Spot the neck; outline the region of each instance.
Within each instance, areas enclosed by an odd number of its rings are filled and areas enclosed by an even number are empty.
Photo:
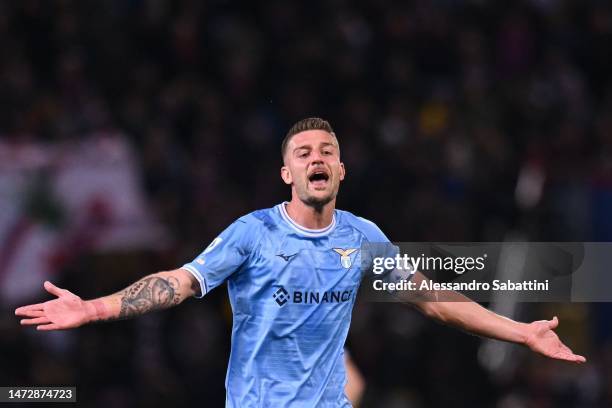
[[[328,203],[320,207],[314,207],[306,204],[296,197],[292,197],[292,200],[287,204],[286,209],[288,214],[294,222],[308,229],[321,229],[329,226],[332,222],[335,206],[335,198]]]

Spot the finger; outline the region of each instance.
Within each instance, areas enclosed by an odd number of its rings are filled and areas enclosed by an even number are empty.
[[[574,355],[574,352],[569,348],[565,346],[562,347],[562,352],[565,353],[569,354],[570,355]]]
[[[574,354],[573,350],[564,344],[562,344],[562,348],[566,351],[572,354]]]
[[[558,347],[560,351],[560,352],[564,353],[563,352],[574,355],[574,353],[572,349],[561,341],[560,339],[558,342]]]
[[[34,318],[30,319],[23,319],[19,322],[23,325],[30,325],[45,324],[50,323],[50,321],[47,317],[43,316],[43,317]]]
[[[573,354],[569,353],[561,352],[559,352],[552,355],[552,357],[556,359],[568,361],[574,361],[574,359]]]
[[[34,304],[20,307],[15,310],[15,315],[21,315],[21,314],[29,311],[38,310],[43,310],[44,304],[45,303],[41,303],[37,304]]]
[[[573,362],[582,363],[586,362],[586,358],[580,355],[575,354],[570,351],[571,352],[560,352],[553,356],[555,357],[555,358],[567,361]]]
[[[586,358],[582,356],[573,354],[569,356],[567,356],[566,360],[569,361],[577,363],[584,363],[586,362]]]
[[[59,330],[62,328],[58,325],[53,323],[49,323],[51,324],[41,325],[37,326],[36,329],[42,331]]]
[[[554,316],[553,319],[548,322],[549,326],[550,329],[554,329],[558,327],[559,323],[557,316]]]
[[[564,344],[563,345],[562,342],[560,346],[562,351],[560,353],[567,357],[572,361],[583,363],[586,362],[586,358],[583,356],[575,354],[569,347]]]
[[[569,354],[573,355],[574,354],[572,350],[566,345],[561,342],[559,342],[559,346],[558,344],[559,349],[558,353],[564,354]]]
[[[45,312],[41,310],[32,310],[30,311],[25,311],[18,314],[20,316],[24,317],[28,317],[32,318],[44,316],[45,314]]]
[[[50,293],[54,295],[59,297],[63,295],[65,291],[65,290],[58,287],[53,284],[49,281],[45,281],[44,284],[44,288]]]

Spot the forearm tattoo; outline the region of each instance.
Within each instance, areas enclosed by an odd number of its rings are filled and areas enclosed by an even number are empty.
[[[144,278],[125,289],[121,294],[121,307],[118,319],[125,319],[140,315],[152,311],[167,308],[176,305],[180,302],[179,283],[178,279],[171,277],[165,278],[157,276],[153,276]]]

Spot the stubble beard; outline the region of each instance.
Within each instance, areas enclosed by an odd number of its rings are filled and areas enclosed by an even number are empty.
[[[333,200],[334,200],[337,195],[337,191],[332,192],[326,196],[322,197],[317,197],[309,195],[305,197],[300,199],[304,204],[314,209],[318,213],[322,213],[324,207],[328,204]]]
[[[304,204],[312,208],[318,213],[322,213],[323,209],[328,203],[332,201],[333,197],[330,196],[322,198],[313,197],[309,197],[305,200],[302,200]]]

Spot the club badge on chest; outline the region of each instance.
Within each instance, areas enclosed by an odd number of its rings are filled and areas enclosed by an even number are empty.
[[[358,249],[354,248],[345,249],[339,248],[333,248],[333,252],[334,251],[340,255],[340,260],[341,264],[345,269],[349,269],[352,265],[352,260],[350,256],[352,254]]]

